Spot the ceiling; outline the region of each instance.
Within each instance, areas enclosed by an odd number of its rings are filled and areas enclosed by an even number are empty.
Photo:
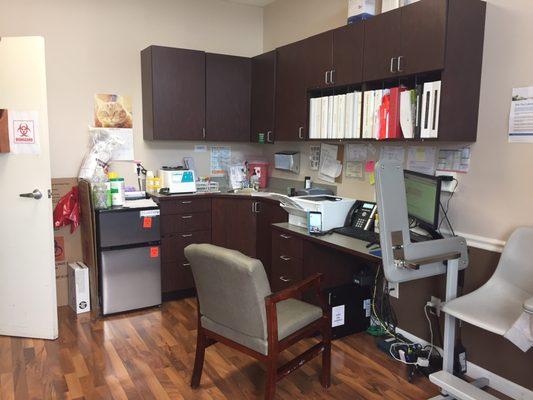
[[[256,6],[263,7],[275,1],[276,0],[226,0],[231,2],[243,4]]]

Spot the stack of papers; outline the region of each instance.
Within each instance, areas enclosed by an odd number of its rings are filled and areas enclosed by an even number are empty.
[[[362,92],[355,91],[344,94],[314,98],[310,99],[309,134],[310,139],[355,139],[361,137],[360,130],[361,124],[362,102]]]

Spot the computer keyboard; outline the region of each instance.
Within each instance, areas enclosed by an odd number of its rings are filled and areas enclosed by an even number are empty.
[[[334,232],[347,236],[371,243],[379,243],[379,234],[375,232],[371,231],[367,231],[359,228],[347,227],[341,227],[343,228],[338,228],[334,230]]]
[[[366,242],[379,244],[380,240],[379,233],[371,231],[367,231],[359,228],[347,227],[342,227],[334,230],[334,232],[347,236],[355,238]],[[431,237],[423,235],[410,231],[410,238],[412,243],[431,240]]]

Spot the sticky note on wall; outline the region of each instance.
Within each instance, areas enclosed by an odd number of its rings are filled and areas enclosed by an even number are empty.
[[[372,161],[367,161],[365,164],[365,172],[370,173],[374,173],[375,167],[375,161],[371,160]]]

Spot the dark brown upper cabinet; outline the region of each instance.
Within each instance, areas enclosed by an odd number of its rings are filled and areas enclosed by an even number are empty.
[[[250,142],[251,75],[251,58],[207,53],[206,58],[206,139],[212,141],[237,141]]]
[[[333,62],[333,31],[329,31],[313,36],[304,40],[305,54],[305,58],[301,60],[301,64],[300,69],[301,73],[305,75],[307,89],[314,89],[326,87],[332,84],[331,75],[334,69]]]
[[[205,53],[201,51],[189,50],[155,46],[151,46],[141,51],[142,83],[143,111],[143,134],[145,140],[203,140],[203,132],[205,125]]]
[[[364,24],[360,22],[341,27],[333,31],[333,71],[330,80],[331,84],[338,86],[361,83],[363,78],[363,54],[364,32]]]
[[[275,121],[276,73],[276,56],[277,52],[275,50],[252,58],[252,84],[251,107],[251,142],[259,142],[259,138],[260,134],[264,135],[264,139],[265,143],[274,143],[275,137],[275,133],[274,129]]]
[[[400,8],[365,21],[364,60],[364,81],[370,81],[439,70],[444,68],[445,55],[447,15],[448,2],[444,0],[423,0]]]
[[[277,60],[276,93],[275,131],[277,141],[292,141],[305,140],[306,136],[307,120],[307,77],[304,71],[305,66],[308,62],[306,58],[309,52],[309,48],[306,41],[300,41],[289,45],[278,48]]]
[[[388,78],[396,75],[397,64],[397,57],[399,56],[401,44],[401,9],[396,9],[365,21],[364,58],[364,71],[363,76],[365,81],[370,81]]]

